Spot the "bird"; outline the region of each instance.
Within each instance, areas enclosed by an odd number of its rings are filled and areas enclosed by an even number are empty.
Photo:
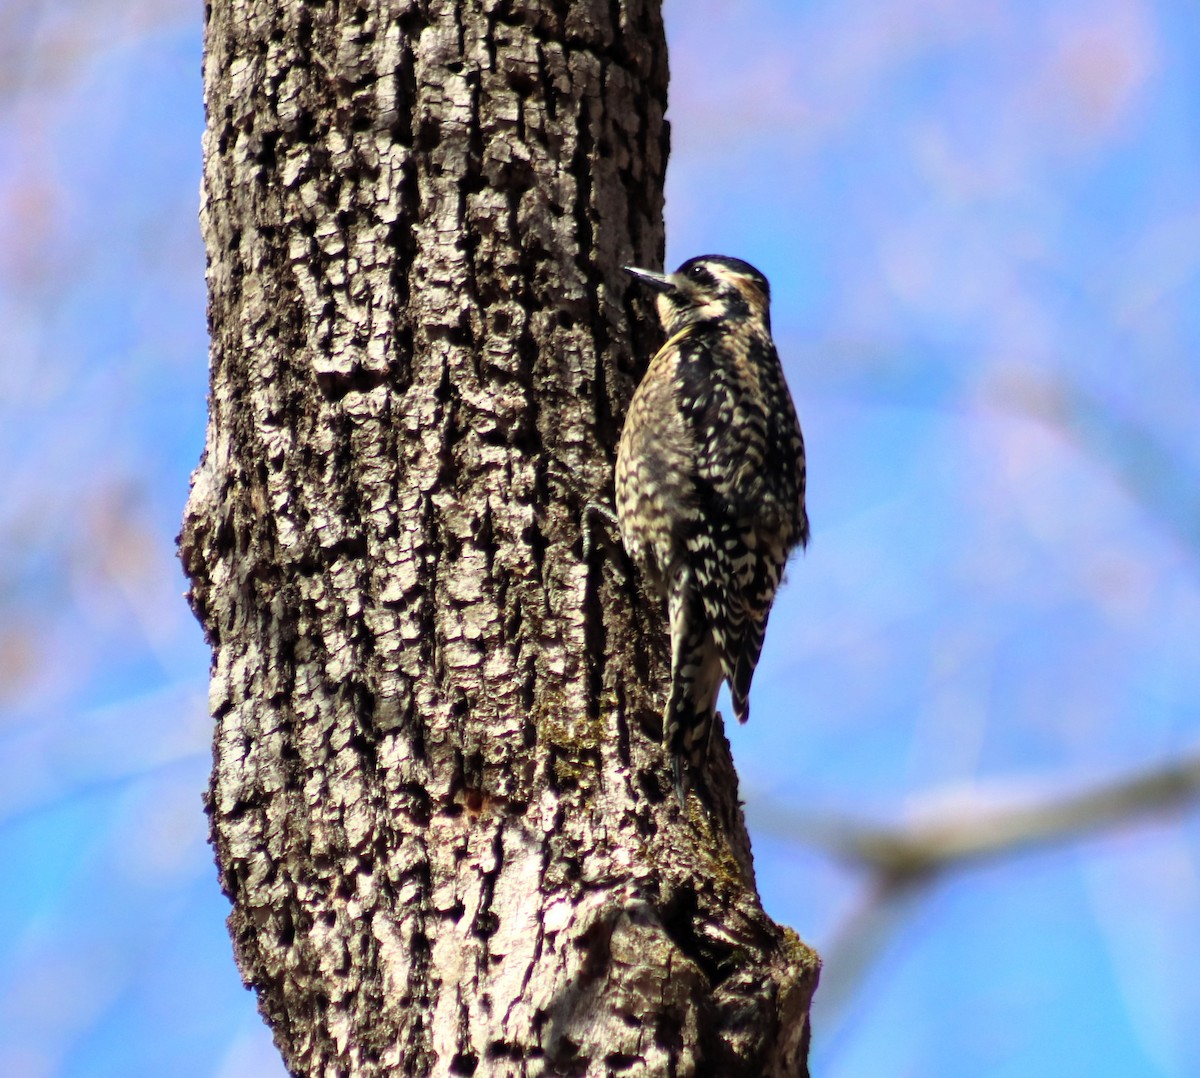
[[[663,743],[670,756],[676,793],[682,806],[690,784],[704,792],[704,768],[722,682],[728,683],[735,717],[743,724],[749,718],[749,694],[774,599],[790,554],[809,541],[809,522],[805,503],[806,459],[802,432],[771,333],[769,282],[761,272],[740,259],[715,254],[688,259],[671,275],[628,265],[623,269],[655,293],[656,310],[667,340],[653,357],[632,398],[619,441],[614,479],[617,522],[622,543],[635,566],[666,605],[670,644],[670,687],[663,715]]]

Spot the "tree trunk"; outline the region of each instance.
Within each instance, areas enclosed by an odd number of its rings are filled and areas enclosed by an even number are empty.
[[[214,0],[208,11],[202,224],[209,254],[212,389],[207,444],[186,511],[181,549],[194,607],[213,648],[211,706],[217,724],[208,811],[238,964],[293,1075],[804,1074],[816,956],[761,912],[725,738],[714,745],[713,782],[723,808],[711,821],[695,800],[681,813],[658,739],[666,678],[665,621],[611,540],[584,543],[589,503],[611,504],[611,469],[623,411],[657,335],[619,266],[661,261],[667,58],[658,0],[357,0]]]

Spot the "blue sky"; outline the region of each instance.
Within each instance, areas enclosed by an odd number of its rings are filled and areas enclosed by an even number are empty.
[[[776,807],[879,821],[1074,788],[1195,749],[1200,736],[1200,445],[1194,436],[1200,388],[1200,17],[1185,4],[1129,1],[853,0],[794,3],[668,0],[673,147],[668,186],[668,263],[712,251],[750,259],[772,279],[776,335],[809,444],[813,545],[790,569],[756,681],[752,724],[732,732],[767,908],[820,948],[833,946],[869,893],[869,881],[771,825]],[[201,126],[198,13],[188,5],[131,5],[120,19],[101,4],[45,9],[26,64],[0,91],[0,456],[0,861],[12,868],[0,893],[0,1074],[262,1076],[282,1071],[233,965],[199,803],[208,770],[207,651],[185,605],[173,547],[188,477],[203,444],[206,362],[202,252],[195,223]],[[966,869],[896,907],[846,1008],[818,1014],[816,1072],[828,1078],[1044,1075],[1193,1076],[1200,1054],[1200,822],[1195,811]]]

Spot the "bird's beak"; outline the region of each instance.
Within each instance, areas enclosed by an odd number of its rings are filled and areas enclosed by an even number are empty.
[[[669,275],[633,266],[626,266],[622,268],[628,273],[642,281],[657,291],[666,291],[674,288],[674,282]]]

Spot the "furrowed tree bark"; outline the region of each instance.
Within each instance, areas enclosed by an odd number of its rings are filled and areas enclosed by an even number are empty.
[[[214,0],[207,11],[203,229],[209,253],[211,388],[208,441],[185,514],[180,552],[213,653],[214,766],[207,807],[237,962],[293,1075],[804,1075],[816,956],[761,911],[726,742],[717,737],[712,768],[720,810],[711,821],[695,800],[681,813],[658,739],[666,673],[665,622],[611,538],[585,543],[589,503],[611,504],[611,471],[622,415],[657,335],[619,266],[661,263],[667,55],[657,0],[422,0]]]

